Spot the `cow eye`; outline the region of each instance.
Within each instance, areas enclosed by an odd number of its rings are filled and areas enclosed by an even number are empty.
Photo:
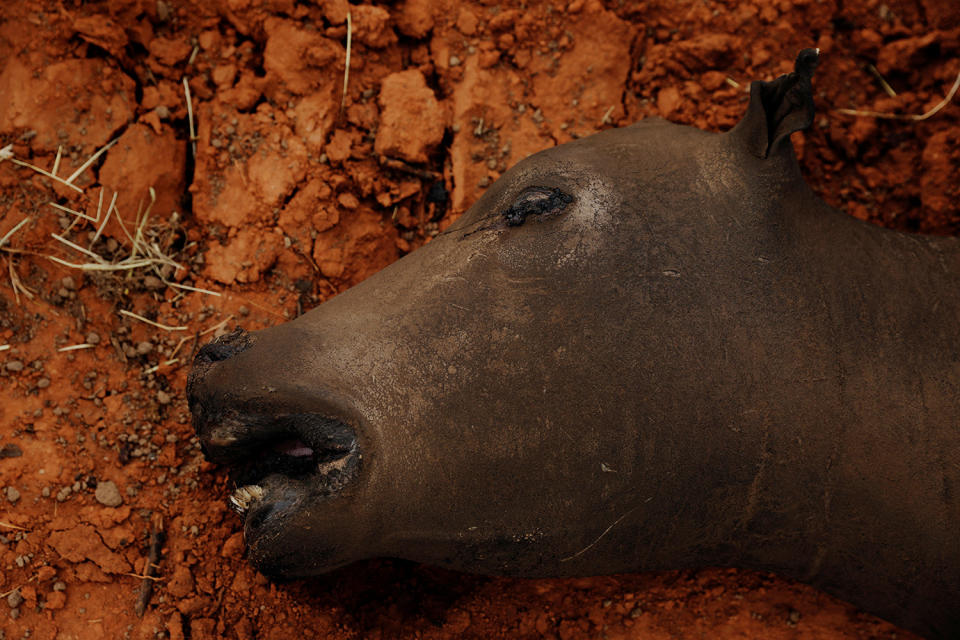
[[[507,224],[511,226],[518,226],[523,224],[529,215],[542,215],[560,212],[573,200],[572,196],[556,188],[539,187],[530,187],[521,192],[514,202],[503,214]]]

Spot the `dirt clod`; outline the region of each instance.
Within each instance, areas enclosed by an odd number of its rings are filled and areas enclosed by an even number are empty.
[[[175,567],[166,587],[169,593],[178,598],[184,598],[193,592],[195,582],[189,567],[182,565]]]
[[[447,119],[445,111],[438,101],[419,70],[412,69],[392,74],[383,79],[379,100],[382,110],[381,119],[375,143],[375,149],[377,153],[401,158],[413,162],[426,162],[430,151],[443,139]]]

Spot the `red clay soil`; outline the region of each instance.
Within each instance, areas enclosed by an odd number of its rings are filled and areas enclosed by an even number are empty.
[[[109,141],[120,140],[66,185],[9,160],[0,162],[0,238],[26,218],[3,245],[0,293],[0,417],[0,638],[489,638],[904,638],[910,635],[817,591],[770,575],[725,569],[559,580],[495,580],[382,559],[309,581],[275,586],[245,562],[240,520],[226,507],[226,475],[204,461],[191,427],[183,391],[191,353],[201,343],[238,325],[254,330],[294,317],[418,247],[450,223],[508,167],[533,151],[653,115],[717,131],[733,126],[745,109],[747,82],[788,72],[798,49],[817,45],[824,55],[814,83],[819,111],[812,129],[794,137],[808,180],[823,197],[857,217],[902,230],[960,234],[960,98],[923,122],[838,114],[840,107],[918,115],[938,105],[960,72],[960,5],[954,0],[816,0],[582,1],[404,0],[376,5],[333,0],[103,0],[99,2],[8,0],[0,5],[0,148],[65,180]],[[156,567],[148,567],[151,529],[161,523],[166,536]],[[50,255],[71,263],[144,265],[130,270],[80,270],[49,260]],[[341,109],[349,14],[352,43],[348,89]],[[154,587],[141,618],[134,611],[147,581]],[[119,312],[128,311],[168,327],[160,328]],[[94,254],[96,258],[52,237],[52,232]]]

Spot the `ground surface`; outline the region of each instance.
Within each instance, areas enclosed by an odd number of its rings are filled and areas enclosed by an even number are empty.
[[[257,575],[244,561],[240,521],[226,508],[224,475],[203,461],[190,427],[183,391],[190,354],[199,342],[238,325],[254,330],[296,316],[415,248],[452,221],[506,168],[533,151],[653,114],[716,131],[732,126],[745,108],[744,84],[788,71],[798,49],[815,44],[824,54],[815,84],[819,112],[813,129],[795,138],[808,180],[828,201],[858,217],[896,228],[948,234],[959,233],[960,106],[954,103],[922,123],[848,116],[837,107],[921,114],[940,102],[960,70],[960,6],[952,0],[797,0],[594,2],[407,0],[379,5],[283,0],[107,0],[96,2],[10,0],[0,7],[0,148],[12,143],[13,157],[50,170],[62,145],[57,175],[66,179],[110,139],[120,141],[71,182],[84,193],[9,161],[0,163],[0,237],[27,218],[3,246],[0,322],[0,410],[0,638],[270,638],[311,637],[902,638],[908,635],[823,594],[767,575],[723,569],[587,579],[523,581],[472,577],[391,561],[369,562],[317,580],[276,587]],[[161,522],[166,535],[152,596],[142,618],[135,615],[152,529]],[[77,263],[150,264],[127,270],[81,271],[53,262],[46,255]],[[349,11],[352,37],[349,88],[341,111]],[[191,145],[183,78],[189,81],[197,138]],[[119,313],[123,309],[178,330],[165,330]],[[96,223],[49,206],[50,201],[97,219]],[[95,259],[50,236],[52,232],[97,255]],[[898,94],[886,95],[870,64]]]

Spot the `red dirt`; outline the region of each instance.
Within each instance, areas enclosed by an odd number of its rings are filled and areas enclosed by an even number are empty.
[[[0,236],[28,217],[5,247],[0,302],[0,361],[0,587],[0,626],[8,638],[235,638],[333,637],[890,638],[910,635],[810,588],[756,573],[719,569],[569,580],[512,580],[475,577],[387,560],[364,563],[312,581],[276,586],[255,573],[244,560],[240,521],[225,508],[225,475],[202,460],[182,392],[196,332],[212,328],[200,341],[240,324],[251,330],[292,318],[418,247],[459,215],[506,168],[533,151],[652,115],[717,131],[732,126],[744,111],[746,94],[732,85],[787,72],[798,49],[815,44],[824,54],[815,84],[819,112],[813,128],[795,139],[808,180],[828,201],[857,217],[904,230],[959,234],[960,99],[923,123],[838,115],[836,107],[921,114],[941,100],[960,70],[960,6],[954,0],[796,0],[596,2],[405,0],[380,6],[286,0],[109,0],[98,2],[20,0],[0,7],[0,148],[11,143],[14,156],[49,170],[62,143],[59,176],[66,177],[111,138],[121,140],[76,180],[84,195],[9,161],[0,163]],[[147,270],[100,274],[62,267],[43,256],[89,260],[49,236],[69,226],[72,216],[47,206],[50,201],[94,215],[102,192],[105,210],[116,191],[119,216],[131,232],[152,186],[157,197],[142,233],[185,268],[159,268],[167,281],[222,292],[222,297],[175,289]],[[133,610],[146,568],[151,523],[161,517],[166,533],[153,594],[142,619]],[[93,248],[100,256],[127,257],[131,243],[113,214]],[[182,78],[189,80],[197,129],[196,156],[191,148]],[[352,55],[347,96],[341,114],[348,9],[352,19]],[[82,219],[65,237],[87,248],[97,227]],[[165,331],[118,313],[122,308],[186,331]],[[899,94],[888,98],[866,65],[873,64]],[[438,181],[451,192],[448,204],[427,196]],[[61,352],[58,347],[96,342],[91,349]],[[14,295],[14,280],[33,293]]]

